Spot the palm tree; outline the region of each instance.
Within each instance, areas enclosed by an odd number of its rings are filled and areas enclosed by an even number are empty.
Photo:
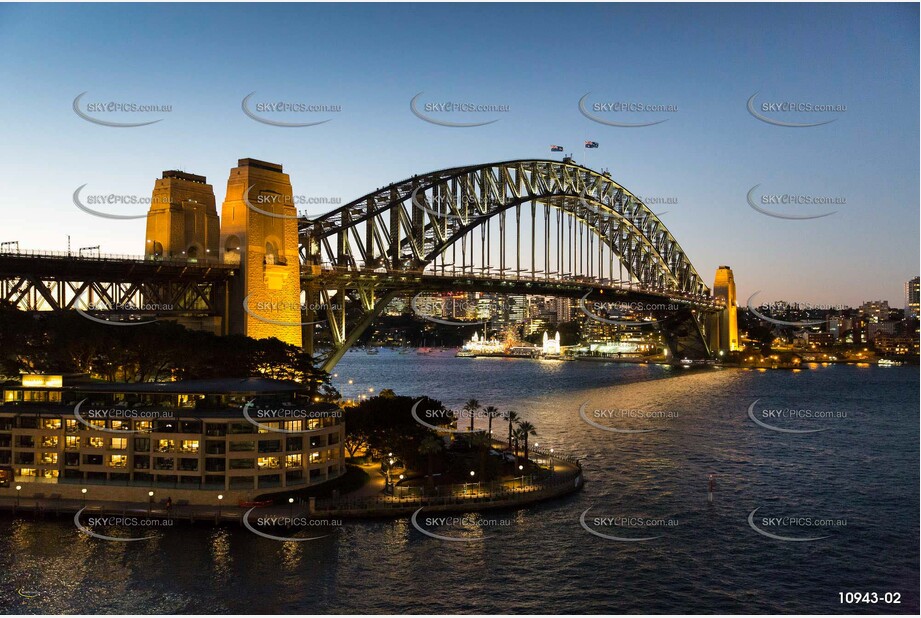
[[[442,441],[435,437],[430,435],[420,442],[419,451],[421,455],[427,456],[428,462],[428,470],[427,483],[431,488],[434,484],[433,467],[434,460],[434,456],[441,452],[443,447]]]
[[[479,478],[481,482],[486,482],[486,471],[487,453],[492,441],[485,432],[481,431],[471,435],[471,445],[478,449],[480,452]]]
[[[500,412],[498,408],[492,405],[484,407],[484,412],[487,417],[488,421],[488,435],[490,442],[492,439],[492,427],[493,419],[500,417]]]
[[[527,463],[528,459],[528,440],[529,436],[537,436],[536,428],[529,422],[525,421],[521,421],[518,425],[519,430],[522,434],[524,442],[524,457]]]
[[[514,449],[513,451],[516,457],[518,456],[520,443],[524,440],[524,436],[521,430],[516,427],[511,434],[514,442]]]
[[[503,417],[508,423],[508,447],[511,451],[512,447],[513,429],[513,424],[519,421],[520,417],[518,416],[517,412],[511,410],[504,413]]]
[[[470,432],[474,432],[474,419],[475,413],[481,406],[477,399],[471,399],[466,402],[464,406],[464,410],[470,415]]]

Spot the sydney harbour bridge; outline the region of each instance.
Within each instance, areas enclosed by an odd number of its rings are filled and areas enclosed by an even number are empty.
[[[546,295],[595,302],[649,306],[647,322],[636,326],[660,330],[673,359],[705,359],[727,345],[727,314],[734,311],[734,295],[712,293],[672,234],[644,203],[605,172],[598,172],[566,160],[518,160],[445,169],[397,181],[313,219],[297,214],[289,178],[278,164],[243,158],[231,172],[219,221],[212,191],[204,177],[172,170],[156,181],[147,222],[144,256],[121,256],[24,251],[5,246],[0,252],[0,299],[24,311],[80,311],[86,317],[118,326],[140,326],[154,319],[173,319],[190,327],[260,337],[273,337],[302,346],[329,371],[394,297],[427,292],[479,292]]]

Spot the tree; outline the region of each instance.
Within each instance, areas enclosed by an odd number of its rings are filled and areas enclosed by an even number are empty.
[[[422,442],[429,436],[437,437],[436,432],[418,421],[418,416],[426,417],[425,410],[445,410],[443,403],[426,397],[420,399],[406,396],[384,397],[379,395],[362,401],[358,405],[347,408],[345,414],[346,434],[356,441],[364,439],[372,457],[378,458],[389,452],[393,452],[395,457],[403,461],[407,467],[415,467],[421,458],[419,450]],[[431,425],[447,425],[455,421],[453,414],[441,415],[434,420],[428,420]]]
[[[427,458],[428,467],[427,484],[430,488],[434,486],[434,457],[443,450],[443,442],[435,436],[431,435],[423,439],[419,446],[419,453]]]
[[[498,408],[491,405],[484,408],[484,412],[487,417],[488,421],[488,436],[491,441],[493,433],[492,430],[493,419],[500,417],[500,412]]]
[[[522,432],[519,428],[515,428],[512,433],[512,437],[514,442],[514,453],[516,457],[520,451],[520,443],[524,441],[524,436]]]
[[[529,456],[529,436],[536,436],[537,434],[536,429],[533,424],[527,421],[522,421],[518,423],[518,428],[521,432],[524,443],[524,457],[527,462]]]
[[[513,425],[520,420],[520,418],[516,411],[506,411],[503,415],[504,420],[508,422],[508,447],[511,451],[512,448],[513,430]]]
[[[486,482],[486,466],[488,451],[491,444],[491,439],[485,432],[481,431],[470,435],[470,444],[479,451],[479,468],[480,480]]]
[[[469,431],[472,432],[474,431],[474,420],[476,411],[482,406],[476,399],[469,399],[465,404],[463,409],[470,417],[470,424]]]

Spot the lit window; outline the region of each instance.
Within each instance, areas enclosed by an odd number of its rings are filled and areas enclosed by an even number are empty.
[[[195,453],[199,452],[199,440],[181,440],[181,450],[184,452]]]
[[[79,448],[80,440],[79,436],[65,436],[65,448]]]
[[[174,440],[162,439],[158,440],[157,449],[160,452],[170,452],[174,450],[175,446]]]
[[[89,447],[94,448],[104,448],[104,439],[101,437],[89,437],[87,442]]]
[[[109,461],[109,467],[122,468],[127,467],[127,455],[111,455]]]
[[[257,460],[257,465],[259,469],[276,469],[280,467],[280,462],[278,457],[259,457]]]
[[[299,454],[290,454],[286,456],[286,467],[291,468],[296,468],[301,467],[303,462],[303,458],[302,454],[298,453]]]
[[[113,450],[123,450],[127,449],[128,442],[127,438],[111,438],[110,443],[110,448]]]

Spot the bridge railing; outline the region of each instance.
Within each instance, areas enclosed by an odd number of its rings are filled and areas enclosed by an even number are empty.
[[[29,258],[44,258],[100,262],[128,262],[173,264],[180,265],[198,264],[212,266],[233,266],[223,264],[219,262],[200,262],[195,258],[167,258],[151,257],[140,255],[101,253],[96,252],[82,254],[78,252],[68,251],[28,250],[12,250],[2,249],[0,253],[0,257],[11,256]]]

